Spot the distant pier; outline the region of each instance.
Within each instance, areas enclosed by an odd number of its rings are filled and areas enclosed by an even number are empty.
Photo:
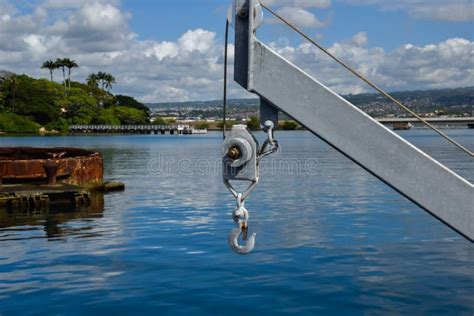
[[[73,125],[69,126],[70,132],[75,133],[84,133],[107,134],[163,134],[180,135],[203,134],[207,133],[207,129],[195,129],[189,125],[179,124],[174,125]]]

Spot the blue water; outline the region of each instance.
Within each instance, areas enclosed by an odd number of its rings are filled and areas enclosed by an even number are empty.
[[[230,215],[235,203],[221,182],[219,161],[221,140],[220,133],[190,136],[151,135],[131,136],[30,137],[0,137],[1,146],[74,146],[98,149],[104,154],[106,179],[126,182],[126,192],[105,195],[103,209],[86,212],[40,215],[23,218],[0,217],[0,315],[66,315],[199,314],[238,315],[253,314],[415,314],[474,315],[474,246],[317,139],[305,132],[279,132],[277,136],[284,150],[275,157],[269,158],[262,167],[261,182],[245,204],[250,212],[250,230],[257,233],[256,251],[247,256],[236,255],[227,247],[227,235],[234,226]],[[472,159],[426,130],[411,130],[401,134],[468,179],[474,182],[474,164]],[[468,147],[474,149],[474,130],[447,130],[447,132]]]

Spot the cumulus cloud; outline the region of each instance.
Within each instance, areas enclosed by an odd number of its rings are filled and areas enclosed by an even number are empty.
[[[283,7],[279,9],[278,8],[277,13],[284,17],[297,26],[301,27],[310,28],[319,28],[324,26],[325,24],[319,20],[314,14],[305,9],[296,7]]]
[[[331,6],[331,1],[329,0],[266,0],[262,2],[269,5],[294,6],[292,7],[306,8],[327,8]]]
[[[352,40],[340,43],[335,43],[328,48],[330,52],[352,66],[358,71],[382,86],[390,90],[405,90],[467,86],[471,85],[474,81],[474,42],[465,39],[457,38],[450,39],[437,44],[418,46],[407,44],[395,50],[388,52],[381,48],[367,48],[359,46],[361,37],[363,42],[367,41],[366,35],[359,33],[354,36]],[[370,91],[367,87],[310,44],[305,43],[295,47],[288,46],[282,47],[272,43],[272,48],[290,60],[298,64],[305,70],[338,92],[344,94]]]
[[[474,2],[471,0],[400,0],[396,1],[386,0],[344,0],[348,3],[358,5],[376,5],[383,10],[402,10],[408,12],[413,17],[418,19],[454,22],[459,22],[474,21]]]
[[[368,43],[368,39],[367,34],[366,32],[359,32],[353,36],[351,40],[354,45],[358,46],[362,46],[367,44]]]
[[[268,5],[273,6],[278,14],[284,17],[296,26],[304,28],[320,28],[324,27],[329,23],[326,21],[321,21],[311,9],[328,9],[331,5],[331,0],[267,0],[263,2]],[[267,19],[266,21],[272,24],[279,22],[275,19]]]
[[[187,31],[174,40],[140,40],[129,28],[130,15],[122,10],[118,2],[107,0],[86,0],[82,1],[48,0],[24,15],[9,2],[0,0],[0,68],[37,77],[48,78],[48,72],[40,69],[41,62],[58,57],[68,57],[76,60],[81,67],[73,71],[73,80],[84,80],[88,74],[101,70],[114,74],[118,81],[113,92],[133,95],[146,102],[201,100],[217,99],[222,97],[223,47],[215,32],[199,28]],[[406,45],[391,51],[369,46],[369,35],[362,31],[345,40],[331,45],[330,51],[355,67],[361,72],[390,90],[448,87],[472,85],[474,81],[474,42],[456,37],[440,43],[424,46]],[[308,43],[293,45],[287,40],[270,44],[274,49],[309,72],[340,93],[355,93],[367,91],[365,87],[353,79]],[[330,6],[330,1],[287,0],[286,5],[298,4],[301,9]],[[234,83],[229,88],[230,97],[250,96]],[[233,63],[234,46],[229,44],[229,65]],[[56,80],[62,75],[56,71]],[[230,66],[229,79],[233,75]]]

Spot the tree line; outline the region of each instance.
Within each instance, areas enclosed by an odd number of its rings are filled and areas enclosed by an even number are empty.
[[[68,63],[64,62],[64,82],[54,82],[54,71],[63,67],[58,63],[54,66],[48,61],[51,72],[50,78],[44,79],[36,79],[23,75],[10,74],[6,76],[0,77],[0,132],[37,132],[39,128],[43,127],[50,131],[57,131],[66,132],[70,124],[107,124],[111,125],[144,124],[149,123],[150,112],[146,106],[132,97],[121,95],[113,95],[110,90],[115,82],[115,77],[104,72],[93,73],[87,78],[87,82],[83,83],[71,80]]]
[[[53,82],[54,80],[54,71],[58,69],[62,70],[63,77],[63,81],[64,89],[70,91],[71,87],[71,75],[72,69],[80,67],[79,66],[76,61],[68,58],[58,58],[55,60],[47,60],[41,65],[41,69],[47,69],[50,74],[50,81]],[[86,82],[90,87],[96,88],[100,87],[104,91],[109,92],[112,88],[116,81],[115,77],[111,74],[100,71],[96,73],[91,74],[87,77]],[[68,70],[68,74],[66,78],[66,68]]]

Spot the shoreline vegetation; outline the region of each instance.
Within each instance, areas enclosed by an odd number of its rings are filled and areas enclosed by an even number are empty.
[[[116,82],[115,76],[99,71],[98,73],[90,74],[85,84],[71,80],[71,70],[80,66],[74,61],[66,58],[58,59],[54,62],[51,60],[45,61],[41,67],[49,71],[50,79],[34,79],[24,74],[18,75],[0,70],[0,133],[14,134],[18,133],[33,134],[67,133],[71,124],[108,124],[112,125],[127,124],[149,124],[150,109],[130,96],[112,94],[111,90]],[[59,69],[62,74],[62,83],[54,82],[54,71]]]
[[[80,66],[75,61],[68,58],[45,61],[40,68],[49,71],[49,79],[34,79],[24,74],[20,75],[0,70],[0,135],[36,134],[46,135],[69,134],[69,125],[150,125],[187,124],[195,128],[216,131],[223,130],[223,121],[219,117],[220,101],[194,102],[201,107],[181,109],[187,104],[174,103],[165,104],[164,110],[158,111],[155,104],[146,105],[129,96],[123,95],[114,95],[111,91],[117,79],[112,75],[101,71],[89,75],[84,83],[72,80],[72,71]],[[474,87],[439,90],[402,92],[394,93],[412,108],[425,117],[444,115],[468,116],[473,114]],[[347,96],[349,100],[374,117],[395,115],[380,98],[370,94]],[[238,114],[236,105],[232,112],[234,116],[225,121],[228,130],[235,124],[245,124],[252,130],[260,130],[257,108],[251,99],[252,106],[244,105]],[[283,115],[278,130],[304,130],[300,125]],[[195,116],[199,119],[192,121],[180,121],[179,117]],[[59,71],[62,82],[54,81],[55,71]],[[151,116],[155,121],[150,122]]]
[[[71,81],[72,70],[80,66],[75,61],[67,58],[59,58],[55,61],[47,60],[40,67],[49,71],[49,79],[34,79],[24,74],[18,75],[0,70],[0,135],[48,135],[69,134],[69,125],[146,125],[151,124],[162,125],[173,124],[178,122],[158,117],[150,124],[150,108],[129,96],[112,94],[111,91],[116,81],[115,77],[110,74],[99,71],[88,76],[85,83]],[[196,122],[189,124],[195,128],[201,129],[222,130],[223,122]],[[298,130],[299,125],[291,121],[284,121],[279,128],[287,130]],[[246,123],[253,130],[259,130],[259,122],[257,116],[252,116]],[[62,75],[62,83],[54,82],[55,70],[59,70]],[[239,121],[227,121],[226,126],[230,129],[233,124],[243,123]]]

